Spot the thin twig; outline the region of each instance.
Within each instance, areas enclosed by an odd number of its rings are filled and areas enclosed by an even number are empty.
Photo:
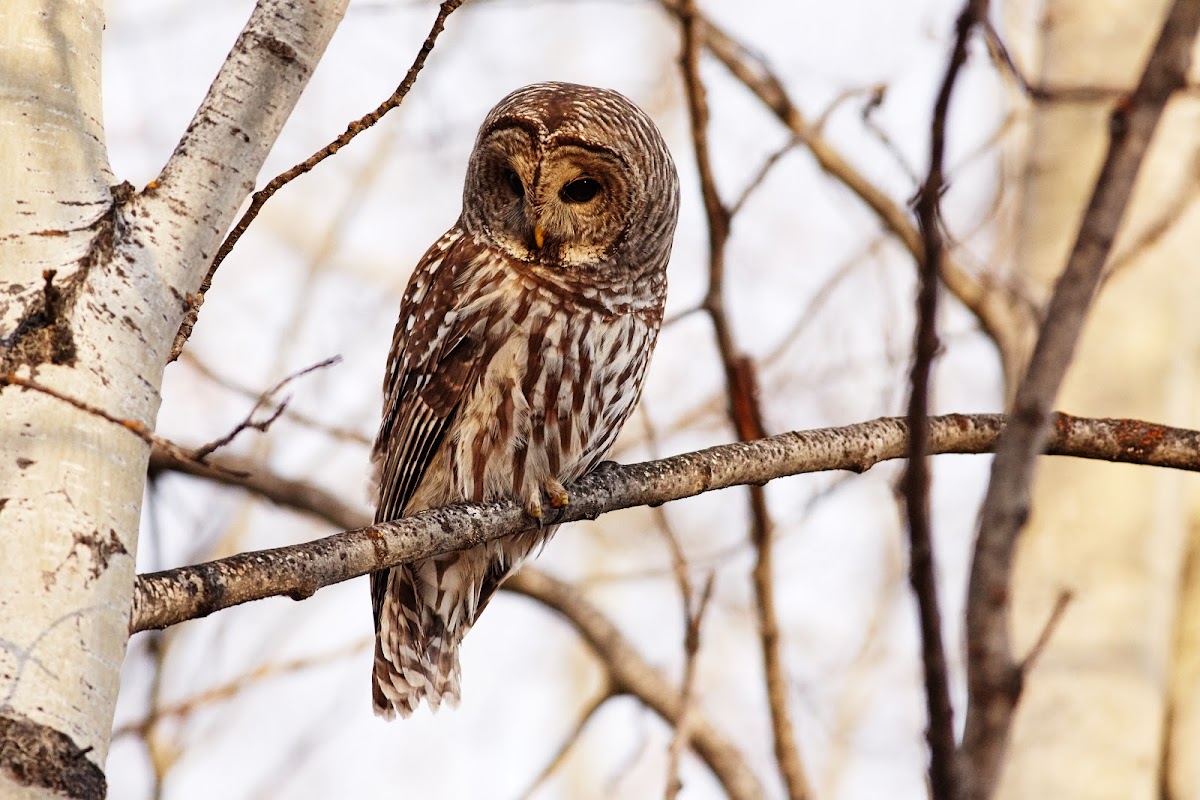
[[[983,27],[986,42],[990,57],[1000,67],[1000,71],[1009,75],[1025,95],[1035,101],[1074,103],[1088,103],[1111,102],[1126,94],[1128,90],[1124,88],[1083,84],[1064,87],[1051,87],[1032,83],[1017,65],[999,32],[991,22],[987,21]]]
[[[1073,597],[1073,593],[1069,590],[1063,590],[1059,594],[1047,620],[1038,637],[1023,660],[1021,666],[1022,673],[1027,674],[1033,669],[1058,627],[1065,612]]]
[[[248,429],[266,432],[274,421],[284,412],[291,398],[286,398],[279,402],[267,417],[255,421],[254,415],[265,406],[290,382],[317,370],[335,365],[341,361],[341,356],[334,356],[297,371],[287,376],[259,395],[254,405],[243,419],[229,432],[216,440],[196,449],[193,454],[194,459],[201,462],[214,451],[231,443],[239,434]]]
[[[1050,300],[1027,373],[1017,389],[1011,425],[999,441],[983,506],[968,592],[966,624],[969,702],[962,752],[968,800],[991,798],[998,781],[1022,678],[1021,664],[1014,658],[1009,637],[1010,613],[1010,577],[1015,544],[1029,516],[1031,489],[1037,457],[1052,434],[1054,402],[1070,362],[1141,165],[1164,108],[1171,96],[1185,85],[1200,21],[1200,0],[1175,0],[1169,9],[1160,34],[1134,92],[1113,107],[1109,121],[1109,147],[1069,257]]]
[[[916,171],[892,138],[887,132],[874,118],[874,114],[882,105],[885,99],[888,85],[882,84],[876,87],[861,110],[861,119],[864,127],[875,135],[884,148],[914,185],[920,181]]]
[[[753,361],[739,352],[735,343],[724,305],[725,251],[731,220],[730,212],[721,202],[712,170],[707,137],[708,111],[706,91],[699,74],[700,28],[701,24],[693,0],[681,0],[678,11],[682,38],[681,69],[687,97],[693,145],[699,173],[709,238],[709,285],[703,305],[711,320],[724,372],[729,418],[741,442],[766,436],[757,397],[757,383]],[[782,654],[774,594],[772,525],[762,486],[750,486],[751,536],[758,554],[752,574],[772,726],[775,757],[791,800],[811,797],[809,782],[800,756],[789,709],[788,682]]]
[[[284,478],[270,472],[261,461],[230,455],[212,457],[202,464],[154,445],[151,451],[149,469],[151,476],[168,470],[239,488],[268,499],[283,507],[308,511],[331,521],[343,529],[362,527],[370,523],[369,515],[345,502],[339,497],[308,483]]]
[[[955,734],[937,588],[937,571],[933,549],[929,507],[930,481],[927,447],[930,382],[933,362],[939,347],[936,326],[939,266],[945,250],[941,229],[940,200],[946,184],[943,172],[947,119],[954,86],[967,57],[967,47],[973,28],[987,16],[987,0],[968,0],[957,20],[955,41],[935,104],[931,125],[929,170],[917,198],[916,208],[923,245],[923,259],[919,262],[918,321],[916,328],[908,410],[910,432],[909,458],[902,480],[910,543],[910,581],[917,600],[928,717],[926,735],[930,751],[929,780],[931,800],[958,800],[960,788],[955,762]]]
[[[696,12],[697,35],[701,43],[803,143],[821,168],[848,189],[873,211],[888,230],[892,232],[918,261],[923,260],[921,237],[904,206],[891,199],[860,172],[816,129],[789,97],[782,83],[763,60],[703,15]],[[1016,297],[995,281],[981,281],[947,256],[940,262],[941,276],[947,288],[978,320],[985,333],[995,342],[1008,380],[1013,381],[1024,363],[1029,335],[1033,328],[1031,310],[1022,298]],[[677,17],[682,15],[682,0],[660,0],[662,6]]]
[[[768,156],[729,209],[728,214],[732,219],[742,208],[751,195],[761,186],[771,171],[782,158],[802,143],[798,138],[792,137],[782,146]]]
[[[700,643],[700,628],[712,594],[715,573],[710,573],[693,608],[690,596],[685,597],[686,630],[685,641],[685,663],[681,691],[681,713],[675,725],[675,732],[668,750],[668,761],[665,800],[674,800],[683,785],[678,775],[682,753],[690,744],[695,701],[694,695],[695,669]]]
[[[184,700],[168,705],[156,706],[145,718],[124,724],[113,730],[112,739],[131,734],[146,736],[156,724],[165,719],[187,717],[200,708],[231,699],[245,689],[268,679],[291,674],[330,663],[364,651],[371,644],[371,640],[363,640],[327,652],[282,662],[264,664],[230,681],[198,693]]]
[[[340,150],[359,134],[373,126],[387,113],[399,106],[414,84],[443,29],[448,16],[462,4],[463,0],[444,0],[430,30],[407,73],[392,95],[371,112],[349,124],[346,130],[333,141],[304,161],[272,179],[264,188],[254,193],[250,205],[223,242],[197,292],[189,298],[189,306],[172,347],[169,362],[177,359],[191,334],[216,271],[257,216],[267,201],[283,186],[314,168],[320,163]]]
[[[580,738],[585,728],[602,706],[619,694],[613,690],[611,681],[606,674],[604,683],[599,690],[585,705],[578,715],[576,724],[564,739],[555,754],[524,791],[518,796],[518,800],[529,800],[541,786],[563,763],[568,755]]]
[[[286,408],[282,414],[283,418],[337,440],[363,445],[370,445],[373,438],[362,432],[349,428],[328,424],[292,408]],[[201,360],[193,353],[189,351],[181,354],[181,363],[186,363],[210,381],[223,388],[249,399],[254,400],[261,396],[261,392],[238,383],[219,373]]]
[[[562,615],[588,644],[608,669],[615,691],[636,697],[669,724],[679,726],[684,710],[684,699],[657,670],[648,664],[623,634],[573,587],[535,569],[527,567],[508,580],[504,588],[533,599]],[[706,719],[693,709],[690,745],[699,758],[708,766],[728,797],[734,800],[760,800],[767,795],[740,752]]]

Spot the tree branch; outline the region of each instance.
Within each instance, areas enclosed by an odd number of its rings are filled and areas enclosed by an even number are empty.
[[[673,688],[659,672],[645,662],[636,649],[602,613],[584,599],[573,587],[535,569],[525,568],[506,581],[505,588],[536,600],[563,615],[601,658],[608,669],[614,691],[635,696],[671,725],[678,727],[683,720],[686,705],[682,693]],[[688,732],[691,746],[712,771],[730,798],[737,800],[753,800],[766,797],[759,781],[749,769],[741,753],[695,710],[689,712]]]
[[[160,260],[179,301],[199,285],[212,252],[242,200],[253,187],[256,175],[316,66],[345,11],[348,0],[316,0],[304,3],[287,0],[259,0],[175,151],[160,173],[133,202],[128,218],[137,224],[143,239],[163,251]]]
[[[372,111],[349,124],[346,130],[333,141],[301,163],[278,175],[253,195],[250,205],[219,247],[196,292],[189,296],[188,306],[172,347],[170,361],[177,360],[197,320],[200,308],[217,270],[266,203],[280,188],[316,167],[319,163],[337,152],[359,134],[376,124],[383,115],[399,106],[414,84],[443,29],[448,16],[462,4],[463,0],[444,0],[429,32],[404,78],[390,97]],[[347,0],[340,0],[339,20]],[[282,47],[287,46],[273,40],[267,40],[269,50],[271,42]],[[289,51],[285,55],[294,57],[294,52]],[[205,112],[203,106],[196,119]]]
[[[153,474],[169,470],[244,489],[267,499],[281,506],[305,511],[321,517],[335,526],[345,529],[359,528],[370,524],[370,515],[345,503],[338,497],[311,484],[287,479],[262,470],[260,463],[250,459],[227,455],[212,457],[210,463],[200,463],[155,445],[150,454],[149,473]]]
[[[322,587],[378,570],[464,548],[529,528],[531,523],[517,503],[505,502],[486,505],[461,504],[428,511],[401,520],[348,531],[303,544],[241,554],[211,562],[140,576],[134,594],[130,632],[162,628],[236,605],[272,596],[308,597]],[[884,418],[849,426],[787,433],[761,440],[724,445],[661,460],[624,466],[608,463],[571,486],[572,502],[553,523],[590,519],[613,510],[668,502],[738,485],[762,484],[781,477],[828,470],[864,471],[882,461],[904,457],[907,450],[907,426],[904,418]],[[1045,453],[1200,471],[1200,432],[1133,420],[1091,419],[1059,414]],[[1004,415],[943,415],[930,420],[929,453],[989,453],[1006,424]]]
[[[855,168],[835,146],[828,141],[791,100],[778,77],[749,49],[701,14],[697,14],[698,34],[703,45],[790,130],[794,137],[806,147],[822,170],[841,183],[863,202],[919,262],[924,259],[922,238],[904,206],[891,199]],[[976,318],[998,349],[1006,378],[1013,382],[1024,364],[1033,327],[1032,309],[1022,299],[985,278],[977,278],[948,256],[941,259],[940,276],[947,288]],[[681,0],[659,0],[665,9],[678,16],[682,13]]]
[[[729,420],[741,442],[766,438],[759,398],[754,362],[738,349],[725,307],[725,253],[732,215],[721,201],[712,169],[707,133],[709,115],[706,90],[699,73],[700,30],[703,26],[693,0],[680,0],[678,11],[681,28],[681,71],[687,99],[693,144],[705,209],[709,243],[709,284],[703,306],[711,321],[724,375]],[[799,751],[789,710],[788,681],[782,655],[773,584],[773,528],[762,486],[750,485],[750,536],[757,554],[751,576],[755,593],[755,602],[776,761],[791,800],[804,800],[812,795]]]
[[[1051,409],[1072,358],[1076,344],[1144,156],[1166,103],[1185,83],[1200,20],[1200,0],[1174,0],[1136,90],[1116,104],[1109,119],[1111,142],[1071,253],[1048,306],[1028,372],[1017,390],[1011,425],[998,444],[983,508],[968,592],[967,614],[969,707],[962,750],[966,796],[974,800],[990,798],[997,784],[1023,675],[1020,663],[1013,656],[1009,639],[1009,582],[1015,542],[1029,515],[1031,487],[1038,454],[1053,437]]]
[[[627,693],[655,711],[683,708],[683,700],[604,616],[569,585],[543,577],[531,567],[525,567],[519,576],[506,582],[501,589],[516,591],[548,605],[565,617],[592,646],[611,676],[604,697]],[[330,493],[304,481],[290,481],[255,467],[247,462],[226,457],[221,459],[224,470],[210,474],[194,462],[168,460],[152,453],[152,468],[185,470],[189,474],[240,487],[284,507],[311,513],[335,525],[348,529],[368,526],[370,515],[347,506]],[[693,706],[688,713],[689,742],[723,785],[729,797],[741,800],[756,800],[765,796],[755,777],[736,748],[724,740]],[[680,723],[677,717],[663,717],[673,724]],[[542,780],[553,767],[553,761],[538,780]],[[243,477],[230,477],[239,472]]]
[[[957,19],[955,40],[932,115],[928,174],[915,202],[924,255],[918,263],[917,321],[907,417],[910,429],[909,459],[902,481],[910,541],[910,582],[917,601],[927,710],[926,736],[930,752],[929,773],[930,793],[933,800],[957,800],[960,786],[955,765],[956,753],[953,708],[951,703],[937,588],[937,578],[930,520],[930,478],[926,447],[931,373],[939,346],[936,326],[939,268],[944,256],[940,201],[945,185],[943,170],[948,112],[954,86],[966,61],[968,44],[973,27],[987,16],[987,0],[969,0]]]

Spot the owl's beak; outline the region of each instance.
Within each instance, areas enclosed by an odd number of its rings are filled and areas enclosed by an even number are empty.
[[[534,229],[534,241],[538,249],[540,249],[544,246],[545,234],[544,228],[539,224],[535,224]]]

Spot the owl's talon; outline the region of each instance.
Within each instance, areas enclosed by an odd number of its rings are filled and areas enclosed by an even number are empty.
[[[568,505],[569,501],[569,494],[559,481],[551,479],[545,482],[542,488],[549,500],[551,508],[560,509]]]
[[[526,499],[524,506],[525,513],[540,524],[543,516],[543,509],[539,498],[536,494]]]

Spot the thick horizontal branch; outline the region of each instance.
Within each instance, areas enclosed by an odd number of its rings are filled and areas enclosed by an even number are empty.
[[[141,576],[135,589],[130,632],[163,628],[245,602],[282,595],[302,600],[323,587],[381,569],[472,546],[532,527],[532,522],[514,502],[485,505],[461,504],[424,512],[405,519],[335,534],[309,543],[242,554],[202,564]],[[732,486],[762,484],[786,476],[832,470],[865,471],[881,461],[904,457],[909,429],[903,418],[885,418],[849,426],[789,433],[755,441],[724,445],[657,461],[628,465],[607,464],[570,487],[570,503],[552,523],[589,519],[617,509],[660,504]],[[1088,419],[1059,414],[1045,453],[1200,471],[1200,432],[1132,420]],[[990,452],[1006,423],[1004,415],[949,415],[930,418],[929,454],[973,454]]]

